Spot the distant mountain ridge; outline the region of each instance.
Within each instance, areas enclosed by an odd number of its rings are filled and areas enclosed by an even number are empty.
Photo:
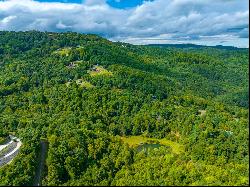
[[[181,45],[163,45],[159,47],[113,42],[99,36],[69,32],[65,33],[39,32],[35,31],[19,32],[0,31],[0,146],[9,134],[19,138],[23,142],[19,154],[8,164],[0,167],[0,186],[30,186],[38,184],[42,186],[202,186],[249,186],[249,154],[248,150],[249,132],[249,54],[247,49],[220,49],[189,44]],[[0,150],[0,157],[6,151]]]
[[[193,48],[197,49],[202,48],[210,48],[223,49],[232,50],[236,50],[249,49],[247,48],[242,48],[231,46],[225,46],[221,45],[211,46],[202,45],[192,44],[147,44],[147,46],[163,47],[168,47],[183,48],[181,49],[186,48]]]

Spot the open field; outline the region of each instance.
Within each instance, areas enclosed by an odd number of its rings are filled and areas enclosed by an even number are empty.
[[[141,144],[147,143],[154,144],[159,144],[169,146],[172,148],[173,153],[179,154],[185,151],[183,145],[178,144],[178,143],[165,139],[147,138],[148,137],[138,136],[130,136],[128,137],[121,137],[122,141],[125,143],[129,144],[130,147],[136,147],[140,145]]]
[[[101,66],[97,66],[97,65],[93,67],[93,69],[88,71],[88,74],[89,72],[90,76],[94,77],[92,76],[98,76],[102,75],[107,76],[113,76],[113,73],[109,71],[103,67]]]
[[[89,82],[82,79],[78,79],[77,81],[76,79],[76,83],[79,85],[81,86],[79,87],[83,87],[89,89],[87,88],[92,88],[95,86],[93,85]]]
[[[71,49],[71,47],[64,47],[66,48],[61,48],[53,52],[55,54],[65,55],[68,56]]]

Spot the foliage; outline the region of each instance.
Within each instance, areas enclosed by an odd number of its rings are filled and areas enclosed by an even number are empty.
[[[197,47],[185,47],[167,46],[163,47],[149,46],[138,46],[117,42],[111,42],[95,35],[87,35],[75,33],[54,33],[30,31],[26,32],[0,32],[0,137],[4,137],[8,134],[15,134],[23,143],[20,153],[11,163],[0,168],[0,185],[32,185],[35,178],[41,139],[47,138],[49,145],[42,185],[233,185],[248,185],[249,166],[248,141],[248,95],[248,65],[249,58],[248,49]],[[142,141],[167,145],[146,152],[136,151],[136,147],[130,146]]]

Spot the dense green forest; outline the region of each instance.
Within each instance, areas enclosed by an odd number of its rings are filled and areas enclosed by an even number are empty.
[[[249,165],[248,143],[249,128],[248,124],[249,106],[248,76],[249,60],[248,49],[200,47],[150,46],[141,46],[118,42],[112,42],[95,35],[87,35],[69,32],[65,33],[35,32],[9,32],[1,31],[0,39],[0,144],[8,134],[12,134],[20,138],[23,144],[20,152],[11,163],[0,167],[0,185],[33,185],[39,161],[41,140],[45,139],[49,142],[46,163],[42,175],[42,185],[248,185]]]

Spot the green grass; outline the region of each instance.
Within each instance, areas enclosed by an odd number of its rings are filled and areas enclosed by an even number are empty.
[[[63,57],[63,55],[68,56],[71,49],[71,47],[64,47],[66,48],[62,48],[55,51],[53,53],[62,55]]]
[[[121,138],[123,142],[128,144],[131,147],[136,147],[140,145],[140,144],[149,143],[158,143],[162,145],[170,146],[172,149],[173,153],[179,154],[183,152],[184,152],[184,147],[178,143],[165,139],[147,138],[148,137],[138,136],[131,136],[127,137],[121,137]]]
[[[76,84],[83,88],[90,89],[88,88],[92,88],[96,87],[89,82],[82,79],[78,79],[74,82],[76,82]],[[67,82],[65,83],[68,88],[72,82]]]
[[[81,79],[77,79],[79,80],[76,80],[76,82],[79,86],[80,84],[80,87],[83,87],[89,89],[87,88],[92,88],[95,86],[93,85],[89,82]]]
[[[96,70],[90,70],[87,72],[91,75],[89,76],[95,77],[93,76],[98,76],[102,75],[107,76],[113,76],[113,73],[107,70],[101,66],[95,66],[92,68]]]

